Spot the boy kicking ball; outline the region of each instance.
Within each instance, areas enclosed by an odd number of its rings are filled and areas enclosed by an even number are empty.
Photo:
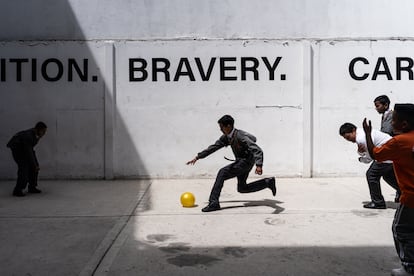
[[[256,143],[256,138],[252,135],[242,130],[234,128],[234,119],[229,115],[225,115],[217,121],[223,134],[214,144],[201,152],[194,158],[186,163],[193,165],[200,159],[204,158],[216,151],[222,148],[230,145],[235,156],[236,160],[232,163],[220,169],[218,173],[210,195],[208,205],[202,209],[202,212],[208,212],[220,210],[219,198],[225,180],[237,177],[238,182],[237,187],[238,192],[243,193],[249,193],[259,191],[268,188],[272,191],[274,197],[276,194],[275,177],[261,179],[248,184],[246,182],[249,174],[254,165],[256,165],[255,173],[261,175],[263,172],[262,168],[263,164],[263,153],[261,149]]]

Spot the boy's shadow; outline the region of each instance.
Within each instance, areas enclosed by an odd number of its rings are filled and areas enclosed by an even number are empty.
[[[284,211],[286,209],[284,208],[279,206],[278,204],[285,203],[280,201],[268,199],[265,199],[261,200],[237,200],[221,201],[221,203],[244,203],[240,205],[231,206],[221,207],[222,210],[227,209],[238,208],[245,207],[266,206],[270,207],[274,209],[274,213],[273,211],[272,214],[278,214]]]

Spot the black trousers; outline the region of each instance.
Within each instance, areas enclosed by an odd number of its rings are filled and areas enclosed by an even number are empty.
[[[14,159],[18,167],[17,176],[16,187],[15,185],[14,191],[22,191],[26,188],[27,184],[29,185],[29,189],[37,187],[38,171],[36,165],[32,164],[29,159],[25,156],[25,154],[17,150],[12,150],[13,159]]]
[[[394,171],[392,163],[381,163],[373,161],[370,166],[366,173],[366,176],[369,188],[371,199],[374,203],[384,203],[385,201],[381,191],[380,181],[381,177],[392,187],[400,194],[400,191],[396,177]]]
[[[393,234],[395,246],[397,253],[400,258],[403,267],[410,273],[414,273],[414,208],[410,208],[401,204],[397,209],[395,215],[392,227]]]
[[[220,169],[218,173],[214,184],[209,198],[209,202],[212,203],[219,202],[220,193],[223,187],[224,181],[232,178],[237,177],[238,180],[237,189],[239,193],[249,193],[259,191],[269,187],[266,179],[258,180],[248,184],[247,185],[246,181],[250,172],[254,165],[254,160],[246,159],[239,159],[234,162]]]

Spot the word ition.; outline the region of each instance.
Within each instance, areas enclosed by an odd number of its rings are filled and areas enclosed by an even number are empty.
[[[11,80],[13,80],[11,76],[13,76],[15,81],[20,82],[24,80],[28,80],[35,82],[39,80],[39,78],[49,82],[55,82],[61,80],[66,76],[66,81],[72,82],[76,78],[83,82],[87,82],[89,77],[88,66],[88,59],[84,59],[81,67],[74,58],[69,58],[64,62],[56,58],[50,58],[40,62],[39,63],[37,58],[9,58],[11,59],[0,58],[0,82],[5,82]],[[94,82],[98,82],[98,76],[93,75],[90,79]],[[14,72],[10,72],[9,70],[15,70]]]

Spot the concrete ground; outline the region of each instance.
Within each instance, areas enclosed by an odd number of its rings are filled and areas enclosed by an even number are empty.
[[[248,194],[237,194],[235,181],[230,180],[225,183],[221,198],[222,211],[202,214],[201,209],[206,204],[213,180],[209,179],[171,180],[87,181],[41,181],[38,187],[45,191],[41,194],[31,194],[21,198],[11,197],[14,181],[0,181],[0,275],[180,275],[350,275],[373,276],[390,275],[390,270],[400,266],[392,240],[391,225],[396,206],[393,202],[394,192],[386,183],[382,185],[388,208],[384,210],[369,210],[362,207],[363,202],[370,200],[365,178],[316,178],[312,179],[285,178],[277,180],[277,194],[274,198],[269,190]],[[186,209],[180,205],[180,195],[188,190],[196,195],[196,207]]]

